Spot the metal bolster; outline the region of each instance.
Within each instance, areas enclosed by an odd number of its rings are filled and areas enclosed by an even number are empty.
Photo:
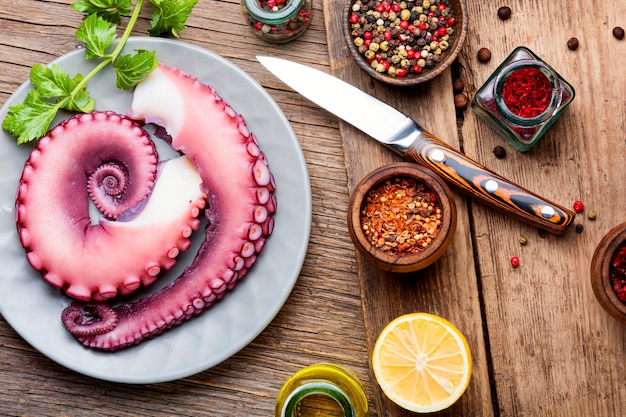
[[[410,118],[406,116],[404,123],[396,130],[395,134],[389,137],[385,144],[394,151],[404,156],[417,138],[422,134],[423,130],[417,123]]]

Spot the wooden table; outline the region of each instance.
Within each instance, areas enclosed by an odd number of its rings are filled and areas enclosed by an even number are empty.
[[[128,385],[99,381],[65,369],[33,349],[4,321],[0,318],[0,415],[57,416],[172,416],[272,416],[277,391],[291,374],[310,364],[327,361],[341,364],[355,371],[365,384],[372,416],[409,416],[384,398],[371,375],[367,355],[383,325],[402,312],[425,311],[447,317],[466,335],[475,361],[470,386],[459,402],[440,415],[487,416],[626,416],[626,361],[626,328],[603,312],[592,293],[588,273],[594,247],[609,229],[625,220],[626,106],[626,40],[619,41],[610,34],[614,26],[626,26],[626,0],[600,4],[579,0],[511,1],[512,17],[505,22],[497,18],[498,2],[468,2],[469,34],[459,58],[458,73],[470,98],[511,50],[520,45],[528,46],[575,86],[577,95],[572,105],[532,150],[521,154],[510,147],[470,110],[455,112],[451,70],[424,86],[406,90],[386,87],[368,78],[349,57],[341,35],[341,0],[314,1],[313,23],[303,37],[287,45],[273,45],[257,40],[243,22],[238,1],[199,1],[180,39],[213,51],[241,67],[267,89],[288,117],[300,141],[310,175],[313,198],[313,213],[310,246],[298,281],[288,301],[270,325],[247,347],[220,365],[184,379],[152,385]],[[543,235],[533,228],[455,194],[458,214],[456,237],[444,257],[428,269],[405,276],[382,274],[356,255],[348,234],[345,220],[350,191],[365,173],[398,157],[286,87],[256,61],[255,54],[276,55],[311,65],[353,83],[404,111],[442,139],[510,180],[568,207],[578,198],[599,215],[592,221],[582,214],[574,221],[585,228],[580,234],[572,227],[561,236]],[[26,80],[32,64],[45,63],[79,46],[73,35],[82,18],[69,7],[70,0],[0,0],[0,105]],[[302,415],[338,415],[330,402],[318,399],[306,403]],[[479,47],[491,49],[492,61],[482,64],[475,58]],[[566,41],[574,35],[581,41],[577,51],[567,50]],[[135,34],[144,35],[149,17],[144,12]],[[507,157],[499,160],[491,152],[496,145],[505,146]],[[511,256],[520,258],[520,267],[511,268]],[[529,239],[524,247],[517,241],[521,234]]]

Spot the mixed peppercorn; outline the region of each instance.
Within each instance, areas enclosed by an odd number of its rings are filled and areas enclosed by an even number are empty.
[[[352,5],[349,21],[354,44],[359,52],[376,71],[395,77],[402,77],[431,70],[440,62],[444,53],[452,44],[451,39],[455,30],[456,18],[448,0],[392,0],[355,0]]]
[[[363,202],[360,219],[363,232],[372,245],[391,255],[405,255],[417,253],[427,248],[436,237],[440,229],[443,215],[439,201],[434,192],[424,184],[411,178],[405,177],[395,177],[379,184],[371,189]]]

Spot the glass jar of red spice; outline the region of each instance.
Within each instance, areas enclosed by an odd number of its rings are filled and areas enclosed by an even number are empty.
[[[555,71],[528,48],[518,46],[494,72],[477,92],[472,103],[472,109],[513,147],[521,152],[525,152],[535,145],[549,127],[553,124],[574,98],[575,94],[574,88]]]
[[[312,0],[241,0],[241,6],[244,17],[252,29],[254,34],[263,40],[275,43],[286,43],[302,35],[309,26],[312,8]]]

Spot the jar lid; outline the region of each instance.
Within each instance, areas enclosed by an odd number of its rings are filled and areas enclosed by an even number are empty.
[[[281,23],[295,16],[300,9],[302,4],[302,0],[287,0],[283,8],[276,11],[270,11],[263,8],[259,5],[259,0],[243,0],[248,13],[258,20],[270,24],[276,24]]]

